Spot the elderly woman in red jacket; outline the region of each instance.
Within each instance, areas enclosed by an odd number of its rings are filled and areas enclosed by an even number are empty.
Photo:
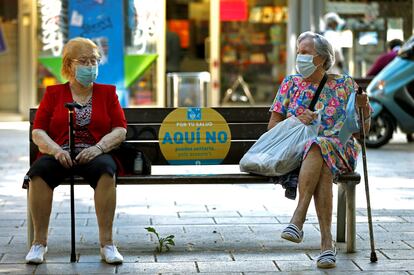
[[[40,154],[27,173],[29,180],[29,206],[34,226],[34,240],[31,248],[26,257],[26,263],[42,263],[47,249],[48,227],[52,204],[53,191],[70,172],[69,168],[73,167],[76,174],[85,178],[94,189],[95,208],[99,229],[100,252],[102,259],[109,263],[121,263],[124,259],[112,242],[112,227],[116,204],[115,176],[117,169],[116,163],[108,152],[119,145],[126,138],[126,120],[115,91],[115,86],[95,83],[98,72],[98,67],[100,56],[97,46],[90,39],[80,38],[74,38],[67,43],[63,50],[63,56],[62,75],[68,79],[67,83],[47,87],[46,91],[36,114],[32,132],[33,142],[38,146]],[[76,158],[72,160],[69,151],[69,141],[67,115],[67,110],[63,104],[69,102],[75,102],[81,105],[80,109],[75,109],[75,148]]]

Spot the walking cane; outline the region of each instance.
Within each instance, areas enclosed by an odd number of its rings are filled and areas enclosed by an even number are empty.
[[[366,156],[365,133],[365,129],[363,109],[364,108],[360,107],[359,110],[360,133],[360,138],[362,149],[362,155],[364,175],[365,186],[365,190],[367,203],[367,208],[368,218],[369,230],[370,244],[371,250],[370,261],[373,262],[377,262],[377,258],[375,250],[374,238],[372,220],[371,212],[370,199],[368,180],[368,176]],[[358,94],[362,94],[363,92],[362,88],[360,86],[358,89]]]
[[[71,223],[71,253],[70,262],[76,262],[75,241],[75,216],[74,193],[74,181],[73,164],[70,170],[71,170],[70,177],[70,191]],[[68,109],[69,123],[69,141],[70,155],[73,162],[75,155],[75,144],[73,124],[73,120],[74,108],[83,108],[80,104],[74,102],[72,103],[65,103],[65,107]]]

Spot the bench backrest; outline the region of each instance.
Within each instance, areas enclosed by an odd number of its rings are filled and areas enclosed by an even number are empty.
[[[213,108],[222,115],[228,124],[231,132],[231,145],[228,153],[222,164],[238,164],[241,158],[251,146],[266,130],[270,115],[268,107],[221,107],[219,108]],[[168,164],[161,152],[158,139],[158,135],[161,123],[168,114],[176,108],[125,108],[124,110],[128,125],[127,134],[127,141],[142,150],[151,160],[153,164],[163,165]],[[30,109],[30,163],[33,162],[38,151],[37,146],[32,142],[31,135],[32,126],[35,115],[36,109]]]

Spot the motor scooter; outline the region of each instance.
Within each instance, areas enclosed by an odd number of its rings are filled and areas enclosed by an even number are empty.
[[[373,109],[370,132],[365,137],[367,147],[376,148],[380,147],[388,143],[397,127],[404,133],[407,134],[407,141],[413,142],[414,124],[414,35],[401,47],[398,54],[370,83],[367,88],[367,92]]]

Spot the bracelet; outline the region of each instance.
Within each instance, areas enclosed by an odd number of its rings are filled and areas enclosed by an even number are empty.
[[[95,144],[95,145],[102,153],[103,155],[105,153],[103,149],[99,144]]]

